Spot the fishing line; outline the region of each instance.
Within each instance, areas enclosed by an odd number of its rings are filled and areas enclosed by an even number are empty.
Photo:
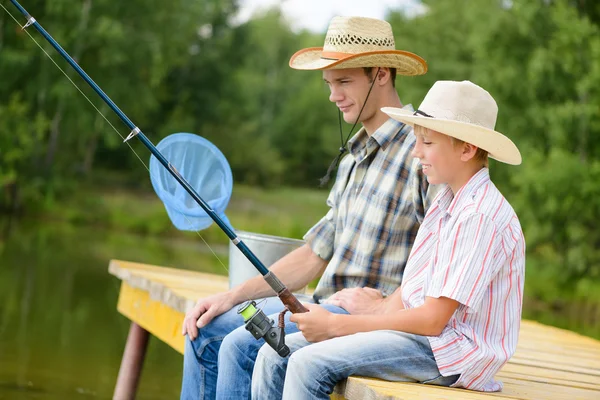
[[[145,167],[149,174],[151,174],[149,167],[147,165],[137,153],[131,145],[126,139],[89,98],[57,63],[52,57],[37,41],[28,31],[25,25],[21,25],[19,21],[5,8],[1,2],[0,5],[15,22],[33,41],[73,85],[102,117],[127,145],[131,149],[138,159]],[[196,233],[209,249],[224,269],[229,275],[229,270],[213,249],[203,237],[198,230]],[[193,226],[192,222],[189,219],[181,210],[177,209],[177,211],[181,213],[190,225]],[[247,300],[250,300],[250,296],[243,290],[243,294]]]

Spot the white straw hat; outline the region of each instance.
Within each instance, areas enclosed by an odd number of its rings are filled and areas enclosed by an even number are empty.
[[[498,111],[497,104],[491,95],[484,89],[469,81],[437,81],[428,92],[418,110],[413,113],[407,110],[391,107],[385,107],[380,109],[394,119],[412,126],[419,125],[461,140],[488,151],[490,157],[507,164],[518,165],[522,163],[522,157],[517,147],[509,138],[494,130]]]
[[[377,19],[358,17],[337,17],[332,18],[325,39],[324,47],[307,48],[296,52],[291,58],[289,64],[292,68],[302,70],[313,70],[367,67],[383,67],[396,68],[399,75],[421,75],[427,73],[427,65],[424,59],[415,54],[405,51],[395,49],[395,42],[391,26],[388,22]]]

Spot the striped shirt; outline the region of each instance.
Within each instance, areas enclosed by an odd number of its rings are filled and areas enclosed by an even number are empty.
[[[419,227],[425,214],[429,186],[411,153],[416,140],[411,127],[389,118],[370,138],[363,128],[348,142],[349,154],[341,160],[335,183],[328,197],[329,211],[304,237],[314,253],[329,263],[315,290],[315,296],[325,298],[344,288],[361,287],[373,287],[388,295],[400,286],[406,262]]]
[[[406,308],[414,308],[423,305],[426,296],[437,298],[446,297],[459,301],[459,306],[440,335],[428,338],[439,369],[443,376],[460,374],[460,379],[452,386],[483,391],[497,391],[502,389],[502,384],[494,380],[494,376],[515,352],[521,317],[525,261],[525,241],[518,218],[513,209],[491,181],[488,168],[482,168],[454,195],[449,187],[441,189],[427,213],[419,232],[409,259],[402,288],[402,299]]]

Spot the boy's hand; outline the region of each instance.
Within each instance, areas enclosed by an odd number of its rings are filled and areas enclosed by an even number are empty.
[[[331,313],[320,306],[315,304],[302,304],[310,311],[305,313],[295,313],[290,316],[290,321],[297,324],[298,328],[309,342],[315,343],[335,337],[333,333],[333,328],[335,328],[334,321],[333,321],[335,314]]]
[[[350,314],[378,314],[382,313],[382,306],[384,302],[384,298],[381,292],[372,288],[365,287],[363,288],[358,288],[344,289],[336,293],[327,299],[324,303],[334,305],[343,308]]]

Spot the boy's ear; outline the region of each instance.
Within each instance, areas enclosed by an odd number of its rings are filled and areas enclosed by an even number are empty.
[[[465,162],[469,161],[474,158],[477,152],[478,148],[478,147],[466,142],[464,144],[463,142],[463,147],[461,155],[461,160]]]

